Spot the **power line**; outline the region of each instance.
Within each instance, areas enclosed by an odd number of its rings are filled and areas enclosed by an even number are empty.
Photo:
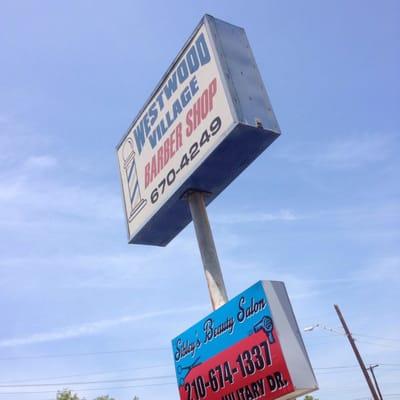
[[[365,337],[378,339],[381,340],[392,341],[396,341],[400,342],[400,338],[389,338],[377,336],[362,334],[357,333],[353,333],[354,336],[361,336]]]
[[[57,376],[48,377],[42,378],[34,378],[17,380],[5,381],[0,381],[0,387],[18,387],[33,386],[35,382],[46,380],[50,380],[67,378],[111,374],[122,372],[137,370],[152,369],[159,368],[172,367],[172,364],[155,364],[157,365],[152,365],[112,370],[91,372],[76,374]],[[313,369],[317,371],[320,370],[320,373],[335,373],[343,370],[359,368],[357,365],[341,365],[339,366],[313,367]],[[400,367],[400,364],[380,363],[379,365],[382,367]],[[71,384],[69,383],[47,383],[45,382],[41,385],[56,385]],[[90,381],[85,381],[84,384],[93,383]],[[32,384],[23,385],[27,382],[32,382]],[[98,382],[103,382],[106,380],[99,380]]]
[[[353,368],[360,367],[357,365],[344,365],[340,366],[336,366],[320,367],[314,367],[313,369],[317,370],[320,369],[336,369],[349,368]],[[386,363],[379,363],[380,366],[386,366],[390,367],[395,366],[400,366],[400,364]]]
[[[400,348],[389,344],[377,342],[373,342],[361,340],[356,339],[357,342],[360,343],[373,345],[378,346],[389,348],[393,349],[398,350],[400,351]]]
[[[53,358],[76,357],[98,355],[106,355],[113,354],[128,353],[144,351],[151,351],[170,350],[170,347],[155,347],[153,348],[141,348],[129,349],[106,351],[87,352],[77,353],[53,354],[45,354],[33,356],[23,356],[1,357],[0,359],[1,361],[33,359]]]
[[[384,364],[380,363],[381,366],[400,366],[400,364],[394,363],[386,363]]]
[[[337,369],[345,369],[352,368],[356,368],[360,367],[356,365],[352,365],[350,366],[338,366],[322,367],[316,367],[312,369],[316,370],[320,370]]]
[[[95,391],[99,390],[99,391],[130,388],[146,387],[150,387],[170,385],[176,385],[176,381],[172,382],[167,382],[148,384],[131,385],[119,386],[106,387],[94,388],[88,388],[80,389],[78,390],[85,391]],[[55,390],[49,390],[45,391],[29,391],[7,392],[0,392],[0,395],[7,395],[36,394],[44,394],[55,393]],[[76,391],[76,389],[73,390]]]
[[[5,384],[13,384],[37,381],[49,380],[60,379],[76,377],[89,376],[103,375],[136,370],[140,370],[158,368],[170,367],[173,365],[170,363],[168,364],[163,364],[153,365],[138,367],[127,368],[114,370],[102,371],[87,373],[74,374],[68,375],[56,376],[40,378],[34,378],[26,379],[28,378],[18,380],[0,381],[0,385]]]
[[[101,383],[111,383],[124,382],[141,381],[157,379],[163,379],[176,377],[173,375],[162,375],[160,376],[141,377],[135,378],[129,378],[106,380],[86,381],[68,382],[46,383],[19,384],[12,384],[0,385],[0,388],[7,388],[38,387],[62,386],[64,387],[76,385],[96,384]]]
[[[304,329],[305,331],[312,330],[317,327],[319,327],[327,331],[335,336],[346,336],[346,334],[343,330],[343,332],[336,330],[338,329],[333,329],[327,326],[320,323],[318,323]],[[385,337],[366,334],[351,332],[352,336],[360,336],[364,337],[378,339],[378,340],[395,341],[400,342],[400,338],[389,338]],[[341,330],[342,327],[337,328]]]

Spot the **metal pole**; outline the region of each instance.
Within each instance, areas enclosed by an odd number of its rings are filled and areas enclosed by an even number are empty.
[[[345,331],[347,337],[354,352],[368,385],[374,400],[380,400],[376,392],[372,382],[360,354],[353,338],[350,332],[338,305],[333,305],[341,322]]]
[[[377,381],[373,370],[380,365],[376,364],[375,365],[371,365],[366,369],[369,370],[371,372],[375,385],[375,387],[379,395],[380,399],[381,400],[383,400],[383,397],[381,392]]]
[[[218,258],[214,241],[206,210],[204,199],[204,193],[195,191],[189,191],[186,195],[189,205],[195,229],[197,239],[201,255],[212,305],[214,310],[225,304],[228,300],[222,273]]]

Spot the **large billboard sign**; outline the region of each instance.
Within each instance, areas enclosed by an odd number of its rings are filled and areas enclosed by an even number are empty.
[[[205,16],[174,61],[132,124],[117,148],[117,153],[130,243],[165,245],[191,221],[188,205],[181,198],[188,189],[202,190],[210,194],[205,201],[210,202],[278,136],[280,132],[247,40],[244,30],[209,16]]]
[[[290,399],[298,397],[317,389],[317,384],[283,283],[274,281],[260,281],[206,317],[173,340],[172,345],[180,397],[183,400],[234,400],[257,399],[261,400]]]

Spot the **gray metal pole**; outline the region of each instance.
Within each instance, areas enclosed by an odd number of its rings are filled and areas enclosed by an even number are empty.
[[[212,305],[214,310],[225,304],[228,300],[222,273],[218,258],[214,241],[206,210],[204,199],[204,193],[196,191],[189,191],[186,195],[189,205],[195,229],[197,239],[201,255],[210,296]]]
[[[376,392],[373,384],[368,373],[364,363],[360,354],[353,338],[341,312],[338,305],[333,305],[341,322],[351,346],[355,355],[366,380],[371,393],[374,400],[380,400]]]

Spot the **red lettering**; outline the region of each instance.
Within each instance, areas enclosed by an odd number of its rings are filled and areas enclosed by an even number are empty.
[[[187,112],[186,119],[186,136],[190,137],[195,129],[200,125],[202,121],[206,119],[207,115],[213,110],[214,102],[214,98],[217,92],[217,81],[215,77],[210,83],[208,87],[201,95],[194,104],[191,109]]]
[[[174,156],[175,152],[175,132],[173,132],[170,137],[170,147],[169,145],[170,151],[170,158],[172,158]]]
[[[194,127],[193,127],[195,130],[200,123],[201,121],[201,99],[198,99],[194,105],[193,108],[193,121]]]
[[[163,146],[164,150],[164,163],[167,164],[167,161],[168,163],[170,157],[169,150],[169,145],[170,141],[168,137],[165,141]]]
[[[157,175],[157,167],[156,158],[157,157],[153,156],[151,162],[151,170],[150,181],[152,181]]]
[[[208,89],[209,91],[209,110],[210,112],[213,108],[213,99],[216,94],[217,90],[217,81],[215,77],[212,82],[210,84]]]
[[[161,148],[159,148],[157,152],[158,166],[157,173],[159,173],[162,169],[164,166],[163,150],[162,146]]]
[[[150,166],[148,162],[145,167],[145,188],[147,188],[147,187],[150,182]]]
[[[190,137],[193,131],[192,116],[192,109],[190,109],[187,114],[186,119],[186,126],[187,124],[186,132],[186,136],[189,137]]]
[[[208,94],[208,90],[205,90],[202,95],[201,98],[201,117],[203,121],[206,117],[208,113],[209,98]]]
[[[178,151],[179,149],[182,145],[182,125],[183,124],[179,123],[175,130],[176,138],[176,150]]]

